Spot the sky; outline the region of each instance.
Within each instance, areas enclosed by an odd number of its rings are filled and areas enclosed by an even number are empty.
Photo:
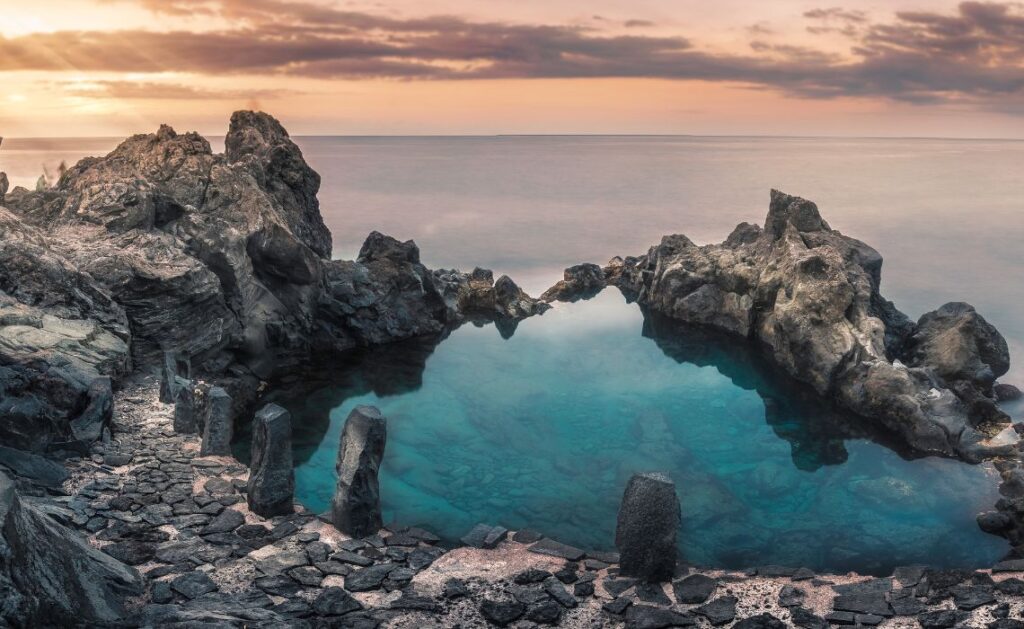
[[[0,137],[116,136],[153,130],[161,123],[209,134],[223,134],[232,110],[261,109],[277,116],[294,135],[515,134],[629,134],[901,136],[1024,138],[1024,4],[1013,2],[947,2],[939,0],[839,0],[712,0],[217,0],[0,0]]]

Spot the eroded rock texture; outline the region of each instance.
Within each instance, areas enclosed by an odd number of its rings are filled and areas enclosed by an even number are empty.
[[[986,442],[1010,419],[988,402],[993,379],[1005,371],[1008,360],[1002,336],[967,305],[947,305],[914,324],[880,295],[882,257],[872,247],[830,228],[812,202],[773,190],[765,229],[745,223],[738,226],[723,244],[699,246],[683,235],[667,236],[644,256],[614,259],[605,270],[607,280],[647,307],[681,321],[720,330],[752,340],[788,374],[858,415],[878,420],[920,452],[960,456],[973,461],[986,455],[1008,453],[1009,446]]]
[[[677,532],[681,522],[680,504],[673,481],[665,475],[660,473],[634,474],[625,490],[618,515],[615,542],[620,554],[621,573],[626,576],[636,577],[648,582],[659,582],[671,580],[675,570],[677,550],[676,543]]]
[[[343,429],[336,465],[338,478],[332,505],[332,521],[337,529],[353,537],[363,537],[374,534],[383,526],[378,478],[378,474],[386,444],[387,422],[376,407],[360,405],[349,414]]]
[[[90,625],[117,620],[125,614],[127,598],[142,595],[143,583],[141,576],[133,569],[90,546],[75,532],[56,523],[51,517],[25,501],[17,492],[13,482],[0,472],[0,624],[25,627]]]
[[[275,404],[268,404],[256,414],[253,424],[250,470],[247,489],[248,506],[253,512],[265,517],[290,514],[294,511],[294,474],[292,462],[291,427],[291,417],[288,411]]]

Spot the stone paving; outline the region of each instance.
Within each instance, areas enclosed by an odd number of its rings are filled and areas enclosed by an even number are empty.
[[[885,579],[846,575],[816,575],[809,571],[772,566],[737,573],[678,567],[673,582],[647,585],[619,575],[615,553],[589,553],[527,531],[511,532],[499,526],[482,525],[467,533],[462,547],[449,547],[427,530],[394,525],[364,539],[351,539],[297,505],[295,514],[264,519],[248,511],[244,495],[248,469],[229,456],[199,456],[199,436],[174,433],[172,406],[158,401],[158,383],[152,377],[130,381],[117,396],[114,419],[115,437],[109,444],[97,444],[91,457],[69,460],[67,511],[58,515],[83,531],[93,545],[137,569],[147,578],[147,594],[132,605],[137,615],[113,626],[262,627],[532,627],[536,626],[657,628],[681,626],[754,628],[797,627],[812,629],[834,626],[1024,628],[1024,566],[1008,561],[996,571],[933,571],[918,567],[901,568]]]

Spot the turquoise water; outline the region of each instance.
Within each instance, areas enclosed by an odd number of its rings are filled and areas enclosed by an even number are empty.
[[[934,458],[907,461],[886,445],[886,436],[829,411],[779,382],[741,345],[703,336],[645,316],[611,289],[591,301],[560,305],[542,317],[525,320],[508,341],[492,326],[465,325],[445,340],[424,339],[377,350],[324,370],[322,381],[270,396],[294,415],[297,498],[315,512],[327,509],[334,486],[334,466],[343,420],[356,404],[374,404],[387,416],[389,435],[380,484],[386,520],[421,525],[455,540],[478,522],[536,529],[560,540],[595,549],[612,549],[617,506],[628,477],[637,471],[664,470],[675,480],[682,505],[681,555],[695,564],[736,567],[773,564],[882,573],[896,565],[923,562],[956,566],[988,566],[1007,550],[1004,541],[980,532],[973,517],[996,502],[995,481],[989,468]]]

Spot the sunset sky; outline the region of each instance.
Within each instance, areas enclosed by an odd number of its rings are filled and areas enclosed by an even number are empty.
[[[937,0],[845,1],[842,6],[813,0],[631,0],[373,0],[0,0],[0,136],[114,136],[152,130],[161,122],[206,133],[223,133],[231,110],[257,107],[279,116],[293,134],[644,133],[1003,137],[1024,138],[1024,6],[1018,3],[946,2]]]

